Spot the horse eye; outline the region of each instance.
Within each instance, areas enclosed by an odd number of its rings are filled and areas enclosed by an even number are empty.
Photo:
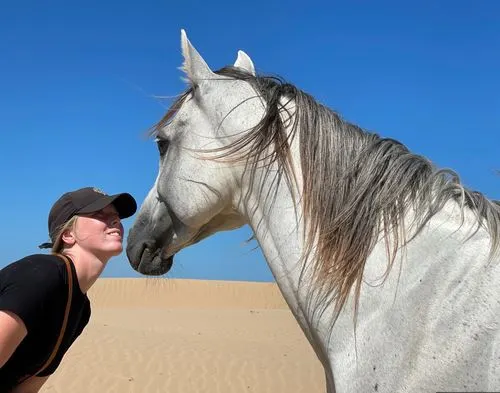
[[[168,149],[169,143],[167,140],[159,139],[155,142],[157,142],[157,146],[159,151],[160,156],[161,156],[165,155]]]

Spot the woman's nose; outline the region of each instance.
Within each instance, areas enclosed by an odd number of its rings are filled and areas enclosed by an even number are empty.
[[[114,215],[110,218],[109,223],[109,225],[112,227],[118,227],[120,225],[121,221],[118,215]]]

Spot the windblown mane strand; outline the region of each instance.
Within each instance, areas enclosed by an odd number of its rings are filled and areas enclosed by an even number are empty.
[[[259,164],[277,164],[278,170],[274,181],[279,184],[284,178],[290,187],[295,183],[290,148],[291,142],[298,134],[303,178],[302,201],[305,230],[305,256],[313,254],[312,276],[319,285],[322,305],[334,301],[336,313],[340,312],[353,288],[355,292],[355,309],[357,307],[365,263],[382,230],[385,239],[388,258],[387,274],[393,265],[397,250],[408,241],[404,221],[406,213],[410,207],[416,212],[414,235],[418,234],[429,219],[451,199],[455,199],[464,207],[470,208],[478,217],[478,227],[483,224],[491,234],[491,256],[498,252],[500,244],[500,207],[479,193],[467,190],[453,171],[439,171],[425,158],[411,153],[405,146],[394,140],[380,137],[342,120],[339,115],[317,102],[314,98],[278,77],[254,76],[234,67],[226,67],[216,72],[224,76],[247,81],[267,103],[265,115],[258,125],[223,150],[220,156],[236,161],[245,160],[248,170],[255,172]],[[157,129],[168,122],[189,92],[185,92],[158,125]],[[294,102],[294,113],[290,113],[282,101],[283,97]],[[283,118],[292,118],[292,125],[284,123]]]

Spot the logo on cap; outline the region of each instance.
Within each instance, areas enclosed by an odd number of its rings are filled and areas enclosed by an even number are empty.
[[[98,188],[94,187],[93,186],[93,191],[100,194],[104,195],[108,195],[107,194]]]

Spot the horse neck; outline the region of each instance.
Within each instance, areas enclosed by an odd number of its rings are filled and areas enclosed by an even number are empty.
[[[308,258],[303,259],[304,249],[304,229],[302,215],[301,197],[298,190],[302,190],[302,175],[298,142],[300,138],[295,137],[291,147],[292,163],[297,182],[296,187],[289,187],[285,181],[280,181],[277,187],[272,174],[278,170],[271,167],[258,169],[255,174],[254,181],[243,181],[246,186],[241,189],[247,196],[244,200],[242,208],[249,224],[251,226],[269,267],[286,302],[323,365],[328,367],[328,340],[330,336],[331,326],[327,319],[321,320],[317,318],[322,314],[316,314],[310,306],[314,287],[310,273],[305,267],[311,265]]]
[[[301,258],[304,247],[303,241],[304,231],[303,224],[301,220],[302,213],[301,200],[298,190],[302,190],[302,174],[300,166],[299,139],[297,136],[291,144],[292,162],[297,182],[296,187],[290,188],[284,180],[280,181],[277,187],[273,174],[277,173],[277,169],[272,167],[257,169],[253,177],[253,181],[244,181],[243,194],[247,196],[244,200],[242,208],[249,224],[252,228],[268,264],[285,299],[296,316],[300,319],[301,309],[305,303],[309,285],[301,275],[304,262]]]

